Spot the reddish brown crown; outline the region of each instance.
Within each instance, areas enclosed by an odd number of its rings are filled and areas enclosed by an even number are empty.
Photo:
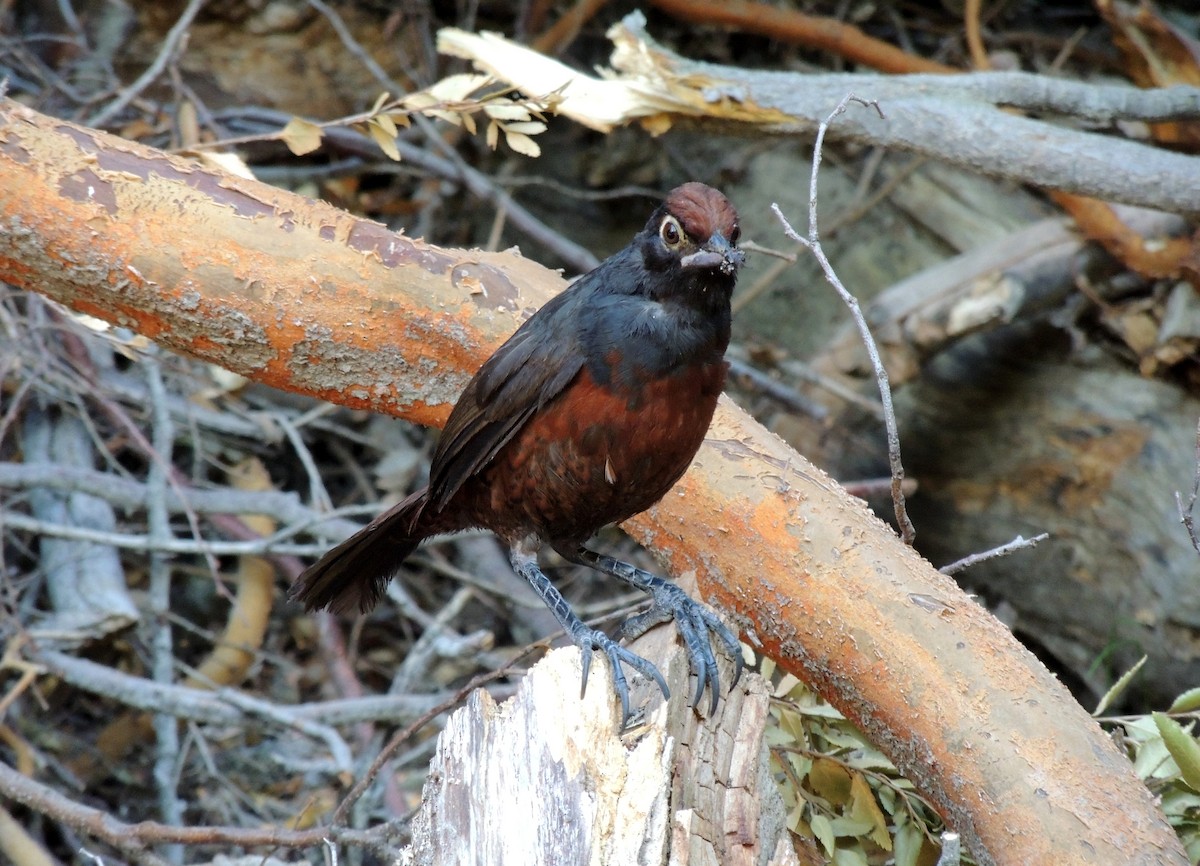
[[[690,182],[673,189],[667,197],[665,203],[669,212],[678,219],[685,232],[697,243],[702,243],[718,231],[726,240],[735,241],[734,234],[738,228],[738,215],[733,206],[725,196],[715,189],[699,182]]]

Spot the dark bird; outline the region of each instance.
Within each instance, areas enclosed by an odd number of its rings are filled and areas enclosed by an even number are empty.
[[[582,652],[584,690],[594,649],[607,655],[625,719],[629,717],[629,697],[622,662],[655,681],[668,698],[669,691],[657,667],[581,621],[537,564],[537,551],[545,543],[570,562],[589,566],[647,592],[652,607],[622,624],[628,639],[673,618],[684,641],[696,682],[693,707],[709,686],[714,712],[720,684],[710,638],[717,638],[735,662],[735,682],[741,671],[741,655],[735,636],[707,609],[667,580],[583,546],[604,525],[620,522],[658,502],[685,472],[706,435],[726,374],[724,355],[731,333],[730,298],[744,255],[737,247],[739,228],[737,211],[719,191],[692,181],[673,190],[630,244],[544,305],[493,354],[465,388],[449,418],[433,456],[428,486],[388,510],[306,570],[289,593],[309,609],[370,610],[409,554],[427,537],[473,528],[491,529],[509,548],[512,567],[529,582]]]

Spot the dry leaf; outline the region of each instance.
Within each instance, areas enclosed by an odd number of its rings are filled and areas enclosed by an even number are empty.
[[[396,145],[395,134],[390,134],[373,119],[367,122],[368,132],[370,136],[387,156],[397,162],[401,160],[400,154]]]
[[[505,140],[509,147],[514,151],[523,155],[533,158],[540,156],[541,152],[540,147],[533,139],[526,135],[520,133],[512,132],[507,128],[505,128]]]
[[[315,124],[294,116],[285,126],[279,136],[292,153],[297,156],[302,156],[317,150],[320,146],[323,133],[321,127]]]
[[[471,94],[490,83],[493,79],[489,75],[471,74],[456,74],[444,78],[425,90],[435,101],[445,103],[463,101]]]

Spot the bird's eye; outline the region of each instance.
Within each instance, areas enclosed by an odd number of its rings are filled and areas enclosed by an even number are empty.
[[[665,244],[669,247],[676,247],[681,243],[683,236],[683,232],[677,220],[671,216],[667,216],[663,221],[660,227],[660,236]]]
[[[735,224],[731,232],[729,237],[729,241],[732,245],[736,245],[740,237],[740,226]]]

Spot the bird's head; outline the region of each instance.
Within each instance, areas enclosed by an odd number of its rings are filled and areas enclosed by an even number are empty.
[[[725,277],[731,290],[733,279],[746,257],[737,247],[740,231],[737,212],[727,198],[717,190],[698,182],[690,182],[675,188],[651,217],[641,235],[643,256],[649,270],[675,272],[684,277]]]

